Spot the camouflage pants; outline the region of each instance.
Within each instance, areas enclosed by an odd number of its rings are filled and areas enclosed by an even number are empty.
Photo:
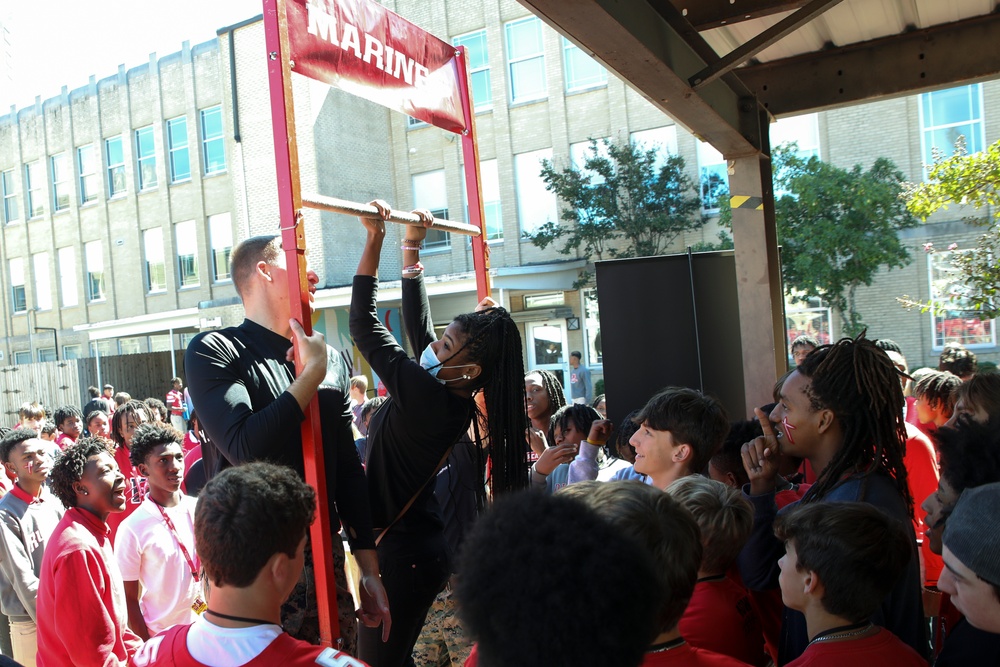
[[[437,596],[427,614],[423,628],[414,648],[412,657],[416,667],[462,667],[471,650],[472,643],[465,635],[458,618],[452,587],[449,583]]]
[[[303,573],[289,598],[282,606],[281,613],[283,628],[293,637],[316,645],[320,644],[320,634],[311,540],[307,538],[304,557]],[[341,650],[353,656],[357,654],[357,622],[354,599],[349,590],[345,573],[345,554],[342,541],[335,535],[332,541],[338,615],[340,628]]]

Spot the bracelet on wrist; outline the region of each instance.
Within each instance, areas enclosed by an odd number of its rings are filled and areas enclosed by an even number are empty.
[[[418,251],[423,249],[423,242],[408,242],[404,240],[401,245],[401,250],[411,250]]]
[[[606,441],[601,442],[597,442],[593,441],[589,438],[588,437],[585,441],[586,443],[596,447],[601,447],[605,446],[606,442]]]
[[[407,274],[418,274],[423,273],[425,267],[421,262],[417,262],[416,264],[403,267],[402,269],[402,273]]]

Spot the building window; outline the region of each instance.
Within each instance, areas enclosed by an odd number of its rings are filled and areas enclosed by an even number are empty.
[[[122,137],[118,136],[105,140],[107,157],[107,171],[109,187],[109,196],[112,197],[120,196],[126,192],[126,185],[124,159],[123,144]]]
[[[565,305],[565,295],[563,291],[558,292],[540,293],[525,295],[524,300],[524,309],[548,308]]]
[[[817,112],[780,119],[769,127],[770,146],[795,143],[797,147],[796,155],[804,160],[814,156],[818,159],[821,155]]]
[[[136,152],[138,163],[139,189],[141,191],[157,188],[155,139],[152,126],[139,129],[135,131]]]
[[[69,208],[70,201],[70,181],[71,175],[69,162],[67,154],[63,153],[51,157],[51,163],[53,183],[53,195],[54,211],[61,211]]]
[[[32,260],[33,266],[35,294],[34,295],[35,304],[37,309],[43,311],[52,309],[52,298],[51,287],[50,266],[48,252],[43,252],[33,255]]]
[[[78,305],[78,291],[77,282],[75,249],[72,247],[66,247],[58,249],[58,265],[57,269],[60,279],[61,294],[63,307],[74,307]]]
[[[573,92],[607,85],[607,70],[576,45],[563,37],[563,48],[566,92]]]
[[[25,285],[24,264],[23,258],[13,258],[9,260],[9,268],[11,292],[12,313],[22,313],[27,311],[27,305]]]
[[[80,196],[81,204],[86,204],[97,199],[99,186],[98,179],[98,161],[94,145],[91,144],[77,148],[77,163],[79,174]]]
[[[17,365],[23,365],[32,363],[31,355],[31,351],[14,351],[14,363]]]
[[[39,348],[37,351],[38,361],[41,362],[57,361],[56,349],[53,347],[49,347],[45,348]]]
[[[588,359],[590,364],[603,365],[603,355],[597,294],[597,289],[586,289],[582,291],[585,333],[588,349]]]
[[[189,180],[191,175],[187,128],[187,118],[182,116],[167,121],[167,129],[171,184]]]
[[[547,96],[542,23],[536,16],[509,23],[505,26],[511,102],[518,103],[543,99]]]
[[[429,209],[435,218],[448,219],[448,208],[445,173],[443,169],[421,174],[417,174],[412,177],[414,208]],[[450,244],[450,233],[441,230],[429,229],[423,245],[425,250],[436,250],[448,248]]]
[[[123,355],[138,354],[142,352],[142,338],[138,337],[119,338],[118,340],[119,354]]]
[[[514,155],[515,185],[518,217],[522,234],[533,233],[546,222],[558,223],[557,197],[553,192],[548,191],[540,174],[542,168],[541,160],[552,160],[552,148]]]
[[[480,161],[480,183],[487,242],[503,241],[503,226],[498,168],[496,159]],[[465,180],[463,177],[462,182],[463,199],[470,224],[472,215],[468,215],[469,206]]]
[[[603,140],[599,139],[594,147],[593,151],[591,141],[579,142],[570,144],[570,159],[572,166],[584,176],[590,178],[591,185],[600,185],[604,183],[606,179],[600,174],[586,168],[586,163],[589,158],[602,158],[610,160],[608,145]]]
[[[104,340],[92,341],[92,351],[95,356],[106,357],[116,354],[117,347],[113,340],[107,339],[102,339]]]
[[[166,292],[165,264],[162,228],[147,229],[143,233],[147,289],[151,293]]]
[[[969,289],[951,262],[952,251],[929,253],[928,258],[931,303],[933,307],[931,318],[934,349],[940,350],[948,343],[959,343],[967,347],[977,347],[992,346],[996,344],[995,320],[985,320],[980,317],[978,311],[971,307],[968,297]]]
[[[222,109],[220,105],[212,108],[201,110],[200,114],[201,126],[204,174],[209,175],[224,172],[226,168],[225,150],[222,121]]]
[[[630,139],[636,146],[645,151],[656,150],[656,159],[654,163],[654,169],[658,172],[666,163],[670,156],[678,154],[676,125],[671,125],[662,127],[633,132],[630,135]]]
[[[150,335],[148,339],[149,352],[168,352],[172,349],[171,344],[171,334],[159,334],[157,335]]]
[[[85,252],[87,279],[87,297],[89,301],[103,301],[105,298],[105,275],[103,263],[103,249],[100,241],[92,241],[85,244]]]
[[[14,178],[14,170],[0,171],[0,192],[2,192],[3,206],[3,218],[5,224],[10,224],[19,220],[19,209],[15,183]]]
[[[63,360],[73,360],[82,358],[82,350],[80,345],[66,345],[62,347]]]
[[[44,215],[44,191],[45,175],[40,161],[36,161],[25,165],[25,172],[27,191],[27,212],[29,218],[36,218]]]
[[[719,198],[728,192],[728,183],[727,164],[721,153],[712,146],[706,142],[698,141],[698,159],[702,202],[703,210],[707,213],[717,212],[719,208]]]
[[[934,164],[934,155],[937,151],[944,157],[950,156],[954,153],[956,140],[964,135],[967,152],[974,153],[983,150],[985,142],[982,113],[982,84],[974,84],[956,88],[920,94],[920,117],[923,161],[926,167]]]
[[[175,244],[177,251],[179,284],[181,288],[192,287],[199,285],[198,267],[197,238],[195,221],[191,220],[175,224]]]
[[[231,222],[231,217],[229,213],[213,215],[209,217],[210,240],[212,249],[213,279],[216,282],[227,281],[231,280],[230,269],[230,260],[233,244],[233,238]]]
[[[464,46],[466,50],[466,59],[471,81],[471,91],[473,104],[475,112],[492,109],[492,93],[486,30],[482,29],[453,39],[453,45],[457,47]]]

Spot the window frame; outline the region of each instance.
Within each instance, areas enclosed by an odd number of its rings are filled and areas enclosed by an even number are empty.
[[[86,290],[87,301],[91,303],[98,303],[107,301],[106,273],[104,266],[104,250],[102,242],[98,240],[84,243],[85,260]],[[101,265],[95,271],[95,264]],[[93,260],[99,258],[99,263]]]
[[[466,47],[466,64],[468,69],[470,84],[470,94],[473,104],[473,112],[478,113],[493,110],[492,77],[489,56],[488,38],[486,28],[482,28],[452,38],[452,45],[456,47],[462,46]],[[473,40],[481,37],[483,48],[482,61],[486,64],[476,67],[472,65],[472,50],[468,45]],[[477,75],[485,74],[485,89],[490,96],[479,104],[473,93],[476,89]]]
[[[708,203],[706,196],[706,171],[710,179],[711,175],[717,175],[718,170],[721,166],[722,181],[727,192],[729,191],[728,168],[726,159],[711,144],[698,140],[696,152],[698,163],[699,193],[702,203],[702,212],[709,215],[719,213],[720,207]],[[707,157],[714,157],[714,154],[718,154],[722,161],[702,162]],[[707,151],[712,151],[705,156]]]
[[[424,208],[429,210],[435,218],[449,219],[449,211],[447,193],[447,179],[446,172],[443,168],[410,175],[414,208]],[[429,229],[423,245],[424,252],[442,252],[451,249],[451,237],[449,232],[440,230]]]
[[[201,135],[202,161],[203,173],[205,177],[226,173],[227,167],[225,151],[224,126],[222,115],[222,104],[199,110],[199,127]],[[219,121],[218,134],[209,137],[206,126],[206,119],[217,113]],[[214,162],[210,163],[210,152],[214,152],[216,144],[221,147],[222,155],[222,168],[213,168]]]
[[[936,286],[935,273],[941,271],[941,267],[935,267],[936,262],[944,260],[949,256],[964,251],[958,250],[946,250],[928,253],[928,260],[927,269],[929,302],[932,306],[929,310],[930,319],[931,349],[935,351],[942,351],[946,343],[953,342],[958,342],[970,349],[988,349],[997,347],[997,319],[983,320],[979,318],[964,318],[958,317],[948,318],[944,315],[939,315],[937,311],[942,308],[949,305],[955,305],[955,308],[947,308],[947,312],[959,314],[970,313],[972,309],[962,309],[960,304],[953,300],[940,298],[937,294],[938,290]],[[949,319],[953,321],[962,319],[977,320],[982,325],[987,326],[990,330],[990,342],[971,343],[964,339],[956,340],[943,332]],[[940,341],[938,331],[942,329]]]
[[[38,311],[47,311],[52,310],[53,306],[51,275],[49,271],[50,265],[49,254],[47,250],[31,255],[32,270],[34,281],[34,293],[35,309]]]
[[[608,71],[602,65],[572,42],[565,37],[561,37],[562,41],[562,48],[565,88],[565,93],[570,94],[583,92],[606,87],[608,83]],[[577,55],[593,63],[603,75],[599,80],[575,85],[571,85],[570,79],[571,65],[571,56]]]
[[[553,148],[543,149],[514,154],[513,159],[515,198],[519,237],[523,241],[529,242],[524,235],[534,233],[546,222],[560,223],[558,204],[558,199],[555,193],[546,189],[544,182],[540,177],[542,159],[553,160]],[[546,197],[547,203],[543,208],[547,208],[548,220],[534,224],[529,229],[525,224],[528,210],[535,211],[541,211],[543,207],[536,205],[541,201],[540,197]],[[534,158],[535,165],[530,182],[523,181],[527,174],[522,175],[525,164],[530,158]],[[540,199],[529,202],[524,201],[524,195],[534,196],[538,195]],[[527,193],[522,185],[530,187]]]
[[[72,180],[72,169],[69,162],[68,155],[66,151],[50,156],[49,162],[52,173],[52,209],[54,214],[68,211],[71,205],[71,193],[67,191],[61,192],[64,188],[68,190]],[[66,202],[60,206],[60,199],[62,199]]]
[[[978,131],[974,137],[966,136],[966,147],[969,153],[974,153],[982,150],[986,147],[985,132],[983,88],[981,82],[957,87],[923,93],[918,96],[918,119],[920,130],[921,152],[921,161],[924,165],[924,180],[928,180],[929,167],[933,165],[931,152],[935,146],[928,146],[928,136],[939,130],[969,125],[976,127]],[[924,109],[926,100],[931,109],[933,116],[933,95],[947,93],[960,89],[968,89],[970,102],[975,99],[978,109],[978,117],[956,122],[947,122],[928,125]],[[952,155],[954,145],[942,149],[946,157]]]
[[[44,184],[45,178],[44,169],[41,159],[25,164],[25,187],[27,194],[27,202],[26,215],[28,220],[38,219],[45,215],[45,207]],[[41,175],[41,179],[33,178],[33,171],[35,176]],[[34,212],[37,207],[38,213]],[[42,180],[41,184],[36,182]]]
[[[106,173],[108,181],[108,195],[110,199],[115,199],[123,197],[128,194],[127,180],[125,170],[125,162],[124,143],[122,134],[114,137],[105,138],[106,169]],[[116,143],[121,156],[120,161],[112,162],[112,153],[111,146]],[[116,189],[116,174],[120,174],[120,189]]]
[[[154,127],[150,125],[135,130],[134,134],[136,161],[136,174],[138,181],[138,192],[142,193],[154,190],[158,188],[157,163],[157,155]],[[147,178],[145,168],[151,166],[151,179]]]
[[[545,66],[545,56],[544,33],[541,20],[535,16],[530,16],[505,23],[504,28],[508,85],[508,92],[511,105],[527,104],[543,100],[548,98],[548,89],[547,74]],[[516,95],[514,66],[533,60],[540,60],[542,87],[540,94],[532,93],[520,96]],[[511,55],[511,29],[533,22],[537,29],[539,38],[540,50],[527,55],[520,55],[516,57]]]
[[[165,251],[162,226],[143,230],[143,256],[146,292],[150,294],[162,294],[167,292],[167,285]],[[159,244],[153,244],[158,251],[158,260],[154,261],[150,259],[150,243],[151,239],[157,239]],[[158,271],[162,280],[161,284],[154,286],[153,281],[153,264],[158,264]]]
[[[212,279],[215,284],[232,282],[230,267],[230,258],[234,246],[231,214],[227,212],[208,216],[208,222],[209,236],[211,251]],[[229,245],[217,246],[217,231],[225,230],[223,241],[227,241]],[[220,261],[223,266],[220,272]]]
[[[75,248],[71,245],[57,249],[57,257],[60,288],[60,303],[62,308],[75,307],[79,305],[79,298],[77,281]]]
[[[80,206],[95,203],[99,196],[98,169],[99,160],[97,158],[95,145],[92,143],[77,147],[77,156],[78,180],[80,192]]]
[[[3,203],[2,208],[4,224],[12,224],[20,222],[20,215],[17,197],[18,197],[17,187],[15,181],[15,169],[0,171],[0,197],[2,197]],[[13,209],[13,215],[10,214]]]
[[[196,288],[200,286],[200,270],[198,253],[197,226],[195,220],[186,220],[174,224],[174,237],[177,266],[177,284],[179,290],[187,290]],[[181,255],[181,250],[187,248],[189,244],[193,244],[193,253]],[[193,275],[193,282],[185,282],[190,280]],[[184,265],[187,260],[189,265]]]
[[[11,315],[27,314],[27,305],[25,263],[23,257],[13,257],[8,260],[8,273],[11,301]]]
[[[191,181],[192,177],[190,158],[190,143],[188,133],[186,116],[179,116],[166,121],[168,149],[168,154],[170,173],[170,184],[176,184]],[[179,176],[177,171],[176,158],[182,151],[185,157],[187,164],[187,175]],[[183,124],[183,145],[174,145],[174,127]]]

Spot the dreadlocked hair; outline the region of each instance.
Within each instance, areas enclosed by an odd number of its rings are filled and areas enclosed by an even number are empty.
[[[555,443],[554,434],[554,423],[553,418],[556,412],[567,405],[563,386],[559,379],[550,371],[538,369],[534,369],[525,373],[525,378],[530,375],[539,375],[542,379],[542,386],[546,393],[549,403],[549,426],[546,433],[547,442],[551,445]]]
[[[865,337],[864,331],[856,338],[843,338],[836,343],[816,348],[796,370],[812,381],[805,391],[814,410],[831,409],[843,431],[843,443],[802,501],[806,502],[822,500],[846,475],[884,473],[892,478],[912,517],[913,501],[908,488],[907,473],[903,461],[907,436],[902,410],[904,402],[898,371],[886,353]]]
[[[125,441],[121,433],[125,426],[127,417],[131,415],[134,422],[138,423],[142,419],[138,416],[140,412],[149,422],[149,412],[148,407],[144,402],[136,400],[129,400],[117,408],[114,413],[111,420],[111,436],[114,442],[120,447],[125,445]]]
[[[528,487],[528,478],[524,463],[524,439],[528,421],[525,406],[521,338],[516,326],[505,308],[495,307],[472,313],[461,314],[454,320],[467,336],[463,347],[468,350],[469,359],[480,365],[482,371],[470,387],[473,391],[482,390],[484,396],[485,416],[475,402],[473,424],[477,446],[477,461],[481,471],[485,471],[485,462],[482,458],[483,442],[487,442],[491,466],[490,486],[492,493],[497,495]],[[486,499],[484,485],[476,485],[477,498],[481,508],[485,506]],[[480,424],[485,424],[486,434],[480,433]]]

